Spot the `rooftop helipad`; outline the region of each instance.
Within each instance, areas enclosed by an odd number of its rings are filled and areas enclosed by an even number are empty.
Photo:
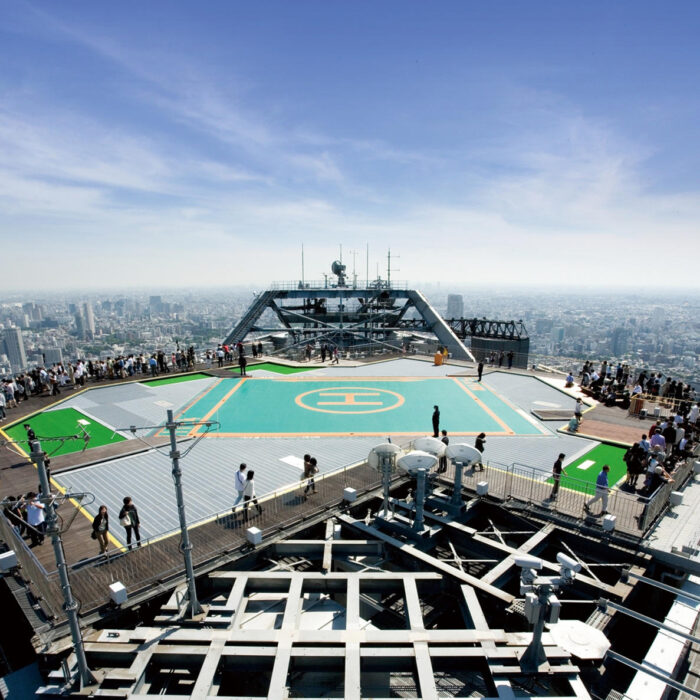
[[[179,414],[181,420],[213,420],[219,423],[210,434],[222,437],[259,437],[315,435],[332,436],[401,436],[422,434],[432,430],[431,415],[436,404],[440,410],[440,424],[453,435],[478,435],[481,431],[494,435],[534,435],[548,434],[537,421],[493,390],[473,379],[460,377],[414,378],[297,377],[280,379],[261,378],[237,379],[223,379],[202,393]],[[190,431],[191,436],[201,434],[203,427]]]

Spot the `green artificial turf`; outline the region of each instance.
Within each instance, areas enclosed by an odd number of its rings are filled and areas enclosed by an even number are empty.
[[[293,367],[274,363],[264,362],[265,363],[253,364],[247,364],[247,371],[258,370],[264,370],[286,375],[309,371],[314,369],[318,369],[320,368],[315,366],[303,367]],[[232,367],[231,371],[239,372],[239,367]]]
[[[145,380],[140,382],[149,386],[159,386],[163,385],[183,382],[200,379],[211,378],[210,375],[199,373],[194,373],[192,374],[178,375],[170,376],[163,378],[151,380]]]
[[[627,450],[616,446],[601,444],[570,464],[564,467],[566,474],[562,476],[561,487],[593,495],[595,491],[595,482],[604,464],[609,465],[608,482],[611,488],[626,476],[627,467],[622,458]],[[553,483],[551,477],[547,483]],[[578,468],[583,465],[587,468]]]
[[[18,441],[26,452],[30,451],[26,439],[26,432],[23,426],[27,422],[35,432],[37,437],[41,442],[43,450],[50,455],[61,455],[73,453],[83,450],[84,440],[67,440],[63,444],[46,438],[82,435],[82,427],[90,436],[88,448],[97,447],[124,441],[124,437],[91,418],[72,408],[65,408],[52,411],[46,411],[29,419],[8,427],[5,431],[11,439]],[[78,420],[88,421],[83,425],[79,424]]]

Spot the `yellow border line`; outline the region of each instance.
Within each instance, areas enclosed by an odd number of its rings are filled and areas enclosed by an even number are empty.
[[[515,435],[516,433],[498,416],[487,406],[466,387],[464,383],[457,378],[450,378],[474,400],[481,409],[495,420],[506,431],[505,435]],[[497,435],[500,433],[492,433],[490,431],[488,434]]]
[[[204,398],[212,391],[223,382],[225,378],[220,378],[212,384],[209,388],[200,393],[196,396],[177,413],[175,417],[177,419],[181,417],[186,412]]]
[[[216,381],[209,388],[204,390],[198,394],[183,408],[175,415],[175,420],[180,419],[184,414],[186,412],[204,398],[212,391],[223,382],[225,378],[220,378]],[[152,437],[163,437],[165,428],[160,428]]]
[[[503,395],[484,385],[480,384],[482,388],[496,398],[500,400],[504,403],[516,413],[520,411],[526,412],[525,410],[513,403]],[[546,435],[550,433],[540,426],[536,426],[529,420],[526,421],[543,432],[537,434]],[[465,385],[467,380],[463,378]],[[519,416],[525,420],[526,420],[523,416]]]
[[[378,437],[390,435],[393,436],[410,436],[423,435],[422,431],[414,431],[408,432],[393,432],[389,431],[375,432],[350,432],[316,433],[308,431],[301,433],[297,432],[281,433],[208,433],[207,438],[249,437],[253,438],[268,437]],[[481,431],[462,432],[458,431],[450,431],[449,435],[477,436]],[[489,432],[489,436],[505,436],[514,434],[507,432]],[[424,432],[427,436],[428,431]]]
[[[79,514],[84,515],[92,524],[93,517],[76,499],[70,498],[67,500],[75,507]],[[33,467],[38,475],[38,469],[26,451],[22,447],[17,444],[13,444],[9,447],[15,448],[19,453],[23,457],[28,461],[29,465]],[[63,496],[67,492],[52,476],[49,480],[50,486]],[[122,550],[125,547],[113,537],[108,530],[108,535],[113,545]],[[0,434],[6,439],[11,441],[10,436],[6,433],[4,429],[0,429]]]
[[[91,525],[94,519],[94,518],[76,499],[70,498],[67,500],[75,507],[79,514],[84,515]],[[108,531],[108,537],[112,543],[117,548],[122,549],[125,547],[112,536],[110,531]],[[51,478],[51,483],[56,489],[59,492],[64,496],[66,492],[66,489],[52,479]]]
[[[237,382],[235,386],[220,399],[215,405],[200,421],[204,422],[208,421],[215,412],[229,400],[232,395],[242,387],[248,378],[244,377]],[[195,426],[188,434],[189,437],[196,437],[199,433],[201,426]]]
[[[280,377],[242,377],[254,381],[300,382],[334,382],[338,381],[347,382],[372,382],[376,381],[383,382],[418,382],[426,380],[432,381],[446,379],[449,377],[381,377],[365,376],[361,377],[353,376],[336,376],[338,377],[322,376],[303,377],[293,376],[282,376]]]

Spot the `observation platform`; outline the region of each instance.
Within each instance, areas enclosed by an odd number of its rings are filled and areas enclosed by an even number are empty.
[[[240,461],[253,468],[263,514],[249,517],[251,523],[271,533],[338,504],[346,484],[365,492],[379,487],[379,474],[363,465],[371,448],[388,437],[403,445],[430,433],[433,404],[441,407],[441,425],[453,442],[473,443],[475,434],[486,432],[485,472],[471,472],[464,477],[467,493],[475,491],[478,481],[489,480],[491,496],[498,501],[601,533],[601,518],[584,514],[583,503],[591,496],[601,463],[616,463],[612,481],[624,478],[620,447],[602,444],[603,435],[570,435],[559,432],[562,422],[537,420],[533,412],[539,409],[573,412],[575,396],[544,375],[514,370],[487,370],[479,384],[473,363],[453,362],[437,367],[421,359],[397,358],[379,362],[319,366],[268,362],[249,366],[247,380],[235,376],[235,368],[200,368],[195,374],[166,376],[154,381],[141,377],[65,392],[59,404],[46,397],[33,397],[8,414],[17,423],[2,436],[22,440],[25,421],[36,427],[39,438],[88,432],[91,438],[86,450],[83,441],[43,441],[43,448],[52,455],[52,485],[57,492],[93,494],[78,506],[67,500],[60,508],[66,556],[86,611],[104,602],[104,582],[118,578],[137,591],[181,569],[178,526],[166,439],[161,430],[138,430],[136,439],[128,427],[162,425],[168,408],[181,420],[216,420],[220,424],[181,460],[187,515],[200,564],[244,543],[242,511],[230,512],[235,495],[233,477]],[[0,452],[2,495],[18,495],[37,488],[36,468],[28,462],[19,445]],[[612,495],[610,511],[618,514],[618,531],[639,539],[644,501],[617,488]],[[130,495],[140,512],[143,548],[126,554],[123,529],[118,524],[117,514],[124,496]],[[97,560],[97,544],[90,538],[91,522],[100,504],[108,505],[113,556],[106,560]],[[52,549],[47,543],[32,550],[38,574],[57,587]],[[301,480],[304,452],[318,458],[317,494],[303,494]],[[558,500],[549,502],[552,464],[563,451],[569,480],[564,479]],[[582,426],[619,426],[595,406],[587,415]],[[178,439],[184,452],[202,432],[184,427]],[[640,433],[649,427],[635,419],[626,426]]]

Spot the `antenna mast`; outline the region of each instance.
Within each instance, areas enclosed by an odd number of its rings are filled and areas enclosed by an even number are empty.
[[[387,287],[391,288],[391,270],[392,272],[391,263],[391,252],[388,248],[387,263]],[[398,267],[395,271],[399,271]],[[394,257],[400,257],[399,255]]]
[[[367,242],[366,247],[366,286],[369,287],[369,245]]]

